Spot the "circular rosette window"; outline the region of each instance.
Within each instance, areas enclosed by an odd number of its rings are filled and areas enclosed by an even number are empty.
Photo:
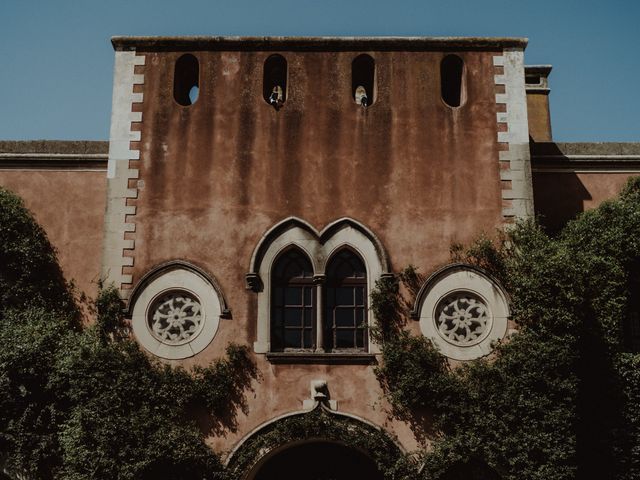
[[[434,343],[445,356],[457,360],[470,360],[484,356],[491,352],[493,342],[501,339],[506,335],[509,313],[506,295],[498,284],[478,269],[464,265],[452,265],[437,272],[428,279],[418,294],[416,308],[419,313],[421,332]]]
[[[148,325],[152,334],[157,340],[170,345],[178,345],[186,343],[193,337],[198,334],[203,324],[202,306],[196,296],[184,291],[174,291],[160,296],[153,302],[149,312]]]
[[[458,291],[444,297],[437,305],[434,319],[438,333],[448,342],[460,346],[468,346],[478,343],[487,335],[491,328],[492,318],[486,302],[476,294],[468,291]]]
[[[210,281],[198,272],[184,268],[173,268],[152,274],[141,286],[139,293],[133,297],[132,314],[132,328],[139,343],[146,349],[157,356],[168,359],[181,359],[193,356],[205,349],[212,341],[217,331],[221,312],[225,309],[224,302]]]

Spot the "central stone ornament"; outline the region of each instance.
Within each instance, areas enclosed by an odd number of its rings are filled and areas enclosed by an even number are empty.
[[[448,295],[441,300],[436,307],[436,314],[434,318],[438,333],[449,343],[461,346],[467,346],[481,341],[489,331],[491,326],[491,316],[485,302],[476,294],[466,291],[459,291]]]
[[[152,305],[148,320],[149,330],[156,339],[163,343],[171,345],[177,345],[188,342],[191,338],[199,332],[203,321],[202,309],[200,303],[195,296],[183,291],[173,291],[158,298]]]

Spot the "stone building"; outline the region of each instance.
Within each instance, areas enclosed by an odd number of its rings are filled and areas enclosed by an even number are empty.
[[[58,249],[64,271],[89,297],[96,294],[98,278],[114,284],[120,291],[137,340],[149,354],[180,366],[206,365],[232,342],[250,345],[261,375],[248,399],[248,412],[238,412],[238,430],[208,439],[230,464],[248,441],[282,420],[318,408],[352,423],[354,429],[376,429],[407,452],[418,446],[409,426],[390,417],[373,369],[379,350],[365,326],[375,324],[369,296],[377,280],[412,264],[428,277],[416,301],[411,331],[429,337],[454,363],[488,355],[493,340],[503,338],[510,330],[508,303],[501,286],[480,270],[449,262],[452,242],[468,243],[537,213],[552,231],[583,210],[617,194],[628,177],[640,173],[640,144],[553,143],[548,100],[550,66],[525,66],[526,38],[360,38],[114,37],[115,63],[110,142],[0,142],[0,184],[21,195]],[[277,464],[306,461],[321,452],[366,466],[365,455],[317,438],[307,444],[278,446],[246,466],[246,479],[269,479]]]

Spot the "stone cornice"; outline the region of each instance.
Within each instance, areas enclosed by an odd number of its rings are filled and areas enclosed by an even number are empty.
[[[506,48],[525,48],[528,42],[527,38],[507,37],[342,37],[254,37],[232,36],[114,36],[111,40],[114,50],[281,50],[315,51],[358,50],[368,51],[377,50],[400,50],[405,51],[418,50],[500,50]]]

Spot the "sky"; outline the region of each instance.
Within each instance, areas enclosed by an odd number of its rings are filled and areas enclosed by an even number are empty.
[[[108,140],[109,132],[114,54],[110,41],[110,36],[119,35],[376,36],[513,36],[530,38],[525,55],[525,64],[552,64],[550,100],[554,141],[640,141],[640,0],[537,0],[533,1],[505,0],[173,0],[0,0],[0,140],[48,139],[67,140]]]

